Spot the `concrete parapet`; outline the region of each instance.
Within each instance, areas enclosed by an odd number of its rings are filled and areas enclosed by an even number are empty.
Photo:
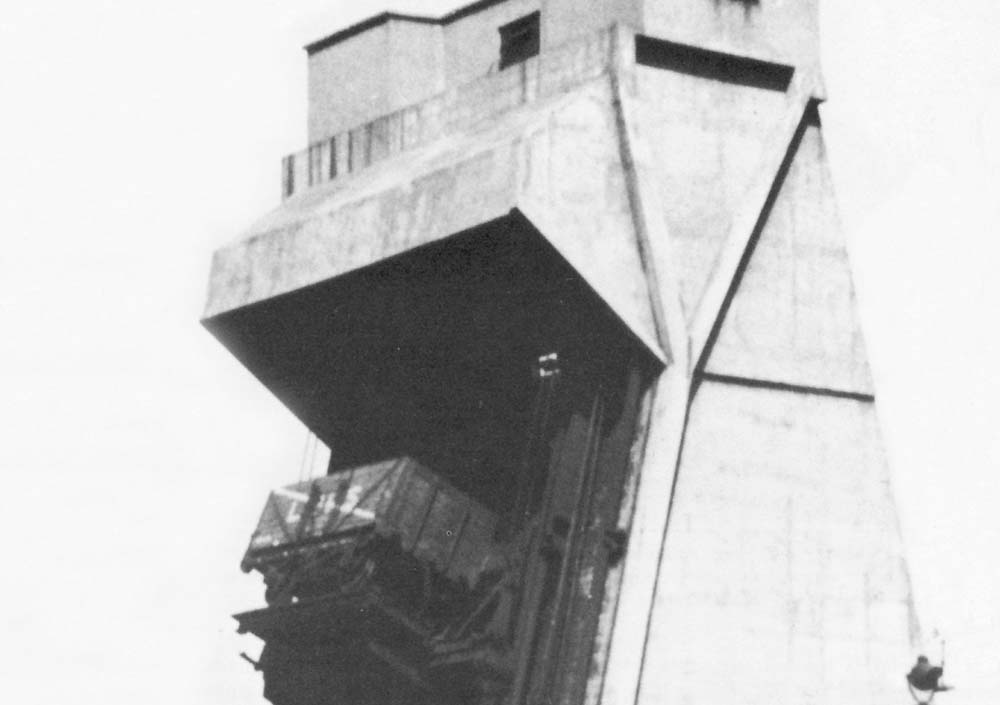
[[[611,27],[501,71],[493,73],[445,91],[432,98],[398,110],[358,126],[313,142],[308,148],[285,157],[282,165],[283,197],[288,198],[310,188],[348,175],[377,162],[447,135],[468,129],[510,110],[570,89],[605,72],[612,61],[612,36],[617,30]]]

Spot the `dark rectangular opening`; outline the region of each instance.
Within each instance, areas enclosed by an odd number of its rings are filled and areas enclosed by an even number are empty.
[[[503,69],[507,67],[524,61],[529,58],[537,55],[540,50],[540,13],[536,11],[499,28],[501,43],[499,69]]]
[[[698,47],[637,35],[635,39],[636,49],[636,62],[641,65],[669,70],[699,77],[768,90],[786,91],[790,83],[794,70],[792,66],[718,52]]]
[[[288,198],[294,193],[295,187],[295,154],[286,156],[283,160],[282,169],[282,192],[284,198]]]

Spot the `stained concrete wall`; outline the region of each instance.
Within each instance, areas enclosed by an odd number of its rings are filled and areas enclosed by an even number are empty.
[[[614,23],[627,25],[646,35],[733,54],[793,65],[815,65],[818,60],[818,0],[607,0],[603,2],[581,3],[575,0],[545,0],[542,13],[543,39],[551,47]]]
[[[650,625],[639,704],[740,703],[747,705],[782,703],[885,703],[904,696],[901,680],[907,661],[913,607],[873,403],[706,382],[702,384],[692,404]]]
[[[567,89],[606,71],[612,58],[611,30],[592,34],[498,73],[492,73],[438,94],[427,100],[381,116],[369,122],[338,133],[286,158],[292,162],[292,188],[284,190],[283,197],[289,197],[333,179],[341,179],[374,163],[453,133],[473,128],[503,113]],[[330,161],[335,161],[338,169],[330,170]],[[314,177],[309,179],[310,167]],[[287,169],[288,160],[282,166]]]
[[[618,23],[652,36],[792,65],[815,65],[818,60],[818,14],[815,0],[608,0],[584,4],[571,0],[507,0],[468,14],[458,14],[438,22],[389,19],[309,56],[309,142],[315,142],[423,100],[447,88],[458,86],[497,70],[500,50],[498,27],[540,9],[543,52]]]
[[[563,44],[615,24],[638,28],[642,27],[642,3],[638,0],[606,0],[602,2],[579,2],[579,0],[544,0],[541,17],[543,50],[555,48]]]
[[[389,27],[387,23],[355,36],[309,57],[308,74],[308,139],[311,143],[345,127],[363,122],[390,111],[387,91],[389,64]]]
[[[772,128],[785,106],[784,93],[710,80],[661,69],[638,66],[636,70],[636,117],[650,150],[638,158],[643,159],[672,241],[670,250],[676,258],[682,304],[689,315],[696,309],[727,234],[733,215],[758,172]]]
[[[861,394],[874,394],[856,303],[849,262],[833,192],[819,123],[807,127],[765,224],[706,366],[706,372]]]
[[[500,54],[500,27],[538,10],[543,0],[509,0],[487,8],[474,14],[468,15],[447,24],[444,28],[446,59],[446,82],[449,87],[458,86],[498,70]]]
[[[442,27],[395,20],[389,23],[389,56],[390,86],[389,101],[392,109],[418,103],[444,90],[447,84],[445,72],[445,52]]]
[[[644,168],[662,207],[672,251],[683,265],[673,270],[687,314],[703,314],[706,282],[718,274],[724,254],[742,241],[731,234],[746,199],[760,178],[777,178],[773,200],[759,202],[759,240],[746,235],[745,263],[726,280],[732,297],[720,302],[718,335],[710,340],[703,372],[696,368],[680,458],[675,466],[650,457],[643,475],[677,477],[672,494],[654,481],[646,489],[662,492],[670,511],[645,634],[631,637],[642,651],[637,703],[786,703],[883,702],[896,695],[918,633],[849,268],[819,126],[806,104],[790,107],[784,94],[638,69],[639,124],[663,168]],[[792,117],[801,125],[791,142],[774,142],[774,126]],[[760,169],[788,150],[788,169],[761,175]],[[652,419],[651,439],[673,422],[662,413]],[[612,702],[632,702],[630,692],[612,692]],[[628,636],[612,648],[627,649]]]
[[[818,62],[819,43],[818,20],[818,0],[642,0],[642,30],[648,35],[691,45],[798,66],[815,66]]]
[[[417,21],[401,18],[389,19],[312,54],[309,58],[309,102],[308,135],[310,144],[412,105],[420,103],[448,88],[456,87],[497,71],[500,53],[499,27],[539,9],[541,0],[509,0],[447,22]]]
[[[582,275],[653,354],[661,358],[649,307],[649,294],[636,245],[608,78],[602,73],[571,91],[508,113],[504,120],[403,153],[392,161],[373,165],[356,177],[302,194],[259,221],[239,241],[215,253],[205,315],[209,318],[313,284],[504,215],[516,207]],[[556,64],[549,79],[558,88],[561,71],[575,64]]]
[[[379,24],[311,55],[308,64],[309,107],[308,112],[308,138],[310,143],[327,138],[343,130],[355,127],[410,104],[422,101],[441,91],[444,86],[444,66],[442,28],[438,25],[393,19]]]

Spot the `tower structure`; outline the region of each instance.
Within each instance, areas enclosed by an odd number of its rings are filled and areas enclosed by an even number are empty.
[[[817,107],[821,100],[816,0],[483,0],[437,19],[386,13],[309,44],[309,147],[282,162],[282,204],[213,257],[204,325],[332,450],[328,477],[277,490],[270,496],[242,565],[265,576],[267,607],[236,615],[241,629],[261,636],[265,696],[277,705],[340,703],[580,704],[881,703],[896,695],[917,629],[844,243],[832,191]]]

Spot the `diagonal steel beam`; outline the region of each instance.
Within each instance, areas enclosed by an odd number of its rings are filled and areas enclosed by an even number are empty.
[[[726,240],[716,261],[705,289],[695,311],[690,328],[692,372],[700,371],[703,367],[747,262],[791,163],[805,129],[810,109],[816,104],[819,85],[815,72],[797,68],[787,94],[787,107],[781,120],[767,141],[765,149],[765,160],[741,205],[735,212]]]

